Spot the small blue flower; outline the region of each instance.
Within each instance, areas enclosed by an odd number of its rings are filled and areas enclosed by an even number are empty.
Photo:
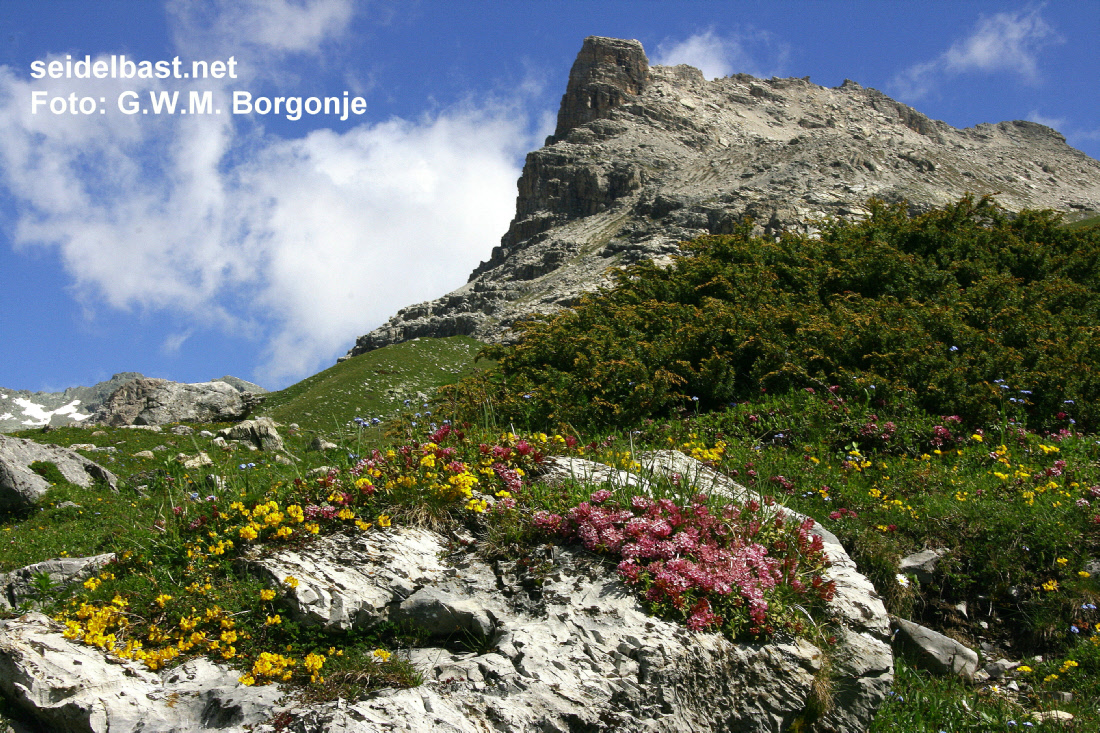
[[[415,428],[417,426],[417,422],[413,421],[415,422],[411,422],[411,426]]]
[[[1074,400],[1066,400],[1065,399],[1064,404],[1068,404],[1072,405],[1076,403],[1075,402]]]
[[[523,397],[525,400],[529,400],[532,398],[532,394],[528,393],[527,393],[523,395]]]
[[[247,465],[243,463],[238,466],[239,470],[243,470],[247,468]]]
[[[411,400],[409,399],[405,399],[404,401],[404,405],[407,406],[410,404]]]
[[[776,438],[777,439],[781,439],[785,437],[783,433],[779,433],[775,436]]]
[[[697,402],[699,401],[699,397],[697,396],[693,396],[692,399],[692,401]]]
[[[200,495],[196,492],[192,492],[190,495],[190,499],[193,501],[197,501]]]
[[[1032,393],[1032,391],[1028,390],[1020,390],[1020,393],[1026,395],[1031,395]]]
[[[956,346],[951,346],[950,349],[951,352],[955,352],[958,351],[958,347]]]
[[[1008,385],[1002,384],[1000,386],[1001,389],[1009,389]]]
[[[1070,627],[1070,631],[1075,634],[1079,634],[1080,633],[1079,629],[1075,625],[1071,625]]]

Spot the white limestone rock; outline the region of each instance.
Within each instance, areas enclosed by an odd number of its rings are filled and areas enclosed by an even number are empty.
[[[158,673],[150,672],[139,664],[105,657],[99,650],[64,639],[60,625],[40,613],[30,613],[18,618],[0,622],[0,692],[49,729],[61,733],[190,733],[201,729],[240,733],[271,718],[282,692],[277,686],[244,687],[237,682],[240,673],[203,658],[193,659],[175,668]]]

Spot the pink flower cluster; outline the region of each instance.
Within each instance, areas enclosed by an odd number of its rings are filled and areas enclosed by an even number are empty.
[[[562,516],[544,511],[536,513],[533,521],[542,531],[581,541],[587,549],[621,556],[618,571],[627,584],[637,587],[655,608],[670,610],[683,617],[690,628],[699,630],[722,627],[732,621],[716,612],[715,605],[727,613],[746,615],[752,635],[768,630],[768,594],[782,584],[799,594],[829,600],[835,588],[818,574],[828,563],[820,536],[811,534],[813,519],[790,526],[781,511],[773,515],[761,515],[759,503],[751,502],[743,508],[727,504],[716,513],[707,507],[705,495],[682,507],[666,499],[655,500],[635,495],[629,509],[607,503],[612,492],[601,489]],[[774,554],[761,542],[769,541]]]

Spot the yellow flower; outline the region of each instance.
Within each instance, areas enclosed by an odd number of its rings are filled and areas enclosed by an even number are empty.
[[[260,591],[260,595],[261,599],[265,601],[269,601],[273,600],[276,594],[275,590],[269,589],[264,589]]]
[[[391,517],[384,514],[382,514],[377,517],[377,522],[380,527],[387,528],[391,526]]]
[[[372,652],[373,656],[379,659],[380,661],[385,662],[392,656],[391,652],[381,649],[377,649]]]
[[[287,585],[292,588],[296,588],[299,584],[299,580],[292,576],[288,575],[283,582]]]
[[[352,520],[355,516],[354,512],[349,508],[345,505],[337,515],[338,518],[342,520]]]
[[[266,619],[265,625],[269,625],[268,626],[281,624],[281,618],[279,614],[272,616],[267,616]]]
[[[1077,573],[1079,577],[1083,578],[1087,578],[1091,577],[1091,574],[1087,571],[1082,570]]]
[[[1016,668],[1016,672],[1025,674],[1034,671],[1027,665],[1021,665]]]
[[[160,608],[164,608],[167,601],[172,600],[173,596],[166,594],[162,593],[155,598],[154,601]]]
[[[1060,557],[1056,559],[1056,563],[1060,565],[1060,566],[1064,566],[1068,563],[1068,559],[1061,557]]]
[[[974,440],[978,442],[983,442],[984,440],[983,436],[980,435],[976,433],[972,434],[971,438]]]
[[[1052,580],[1045,581],[1042,585],[1042,589],[1045,591],[1050,592],[1054,591],[1058,589],[1058,584],[1057,580]]]

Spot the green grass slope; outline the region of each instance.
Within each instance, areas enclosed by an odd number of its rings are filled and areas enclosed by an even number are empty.
[[[475,368],[492,366],[493,362],[482,360],[475,364],[476,356],[483,344],[469,337],[457,336],[437,339],[423,338],[386,347],[346,360],[270,396],[257,414],[269,416],[284,424],[297,423],[302,429],[331,434],[339,432],[357,417],[389,419],[400,413],[409,399],[411,407],[432,395],[437,387],[455,382]]]

